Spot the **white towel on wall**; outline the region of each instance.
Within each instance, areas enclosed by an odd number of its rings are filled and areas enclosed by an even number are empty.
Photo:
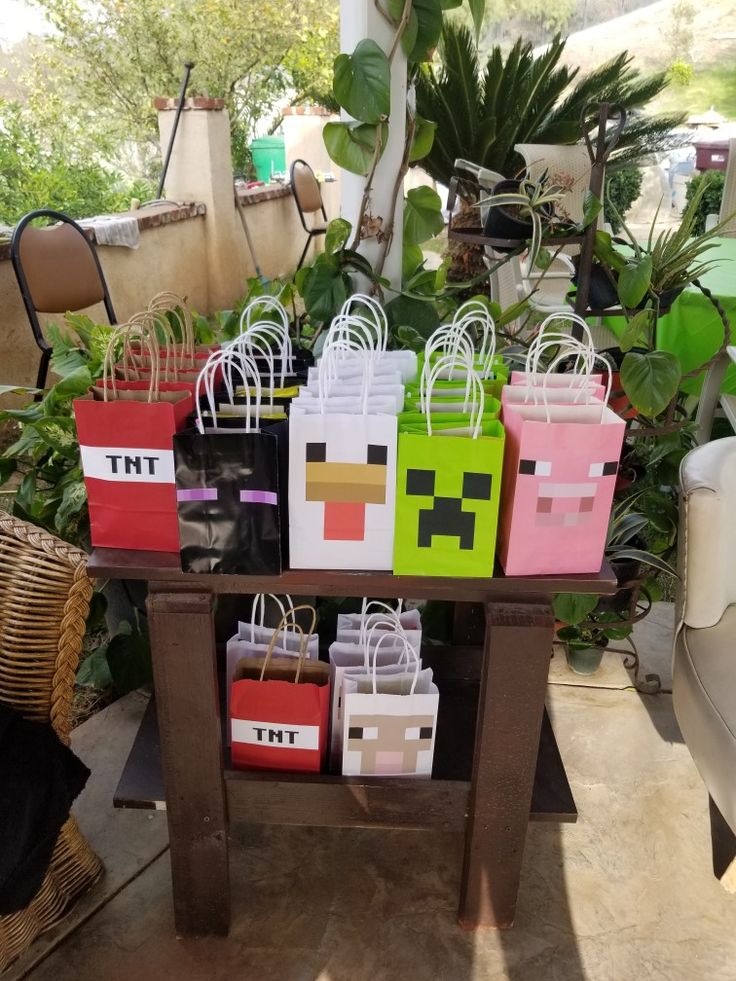
[[[140,235],[137,217],[132,216],[104,215],[83,220],[80,224],[84,227],[93,229],[97,245],[120,246],[135,249],[139,247],[140,241]]]

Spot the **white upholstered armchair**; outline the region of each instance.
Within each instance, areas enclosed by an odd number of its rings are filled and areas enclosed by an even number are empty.
[[[675,713],[684,739],[709,792],[714,872],[728,890],[736,893],[736,436],[705,443],[690,452],[681,463],[681,504],[679,546],[680,589],[677,606],[678,624],[675,635],[673,681],[673,697]]]

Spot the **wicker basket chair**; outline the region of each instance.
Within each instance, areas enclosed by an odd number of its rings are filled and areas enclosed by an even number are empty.
[[[71,706],[75,678],[93,586],[86,573],[86,554],[43,530],[0,511],[0,698],[30,719],[49,722],[63,742],[69,744]],[[31,944],[40,933],[59,922],[72,901],[100,875],[103,866],[82,835],[74,818],[70,816],[60,831],[47,874],[37,894],[25,909],[0,918],[0,973]]]

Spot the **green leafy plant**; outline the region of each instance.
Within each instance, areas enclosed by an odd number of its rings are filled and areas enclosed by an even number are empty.
[[[617,241],[604,231],[596,232],[594,251],[595,262],[590,275],[602,275],[613,287],[627,319],[627,325],[619,340],[621,350],[626,352],[620,371],[621,383],[632,405],[645,417],[654,419],[670,406],[678,393],[682,375],[679,358],[672,353],[655,350],[655,329],[660,310],[669,306],[681,291],[713,267],[705,258],[707,252],[717,246],[715,240],[726,222],[698,235],[693,234],[697,212],[708,185],[703,182],[692,196],[677,228],[657,232],[657,212],[652,221],[646,242],[643,246],[629,229],[621,215],[610,209],[619,219],[625,238]]]
[[[111,332],[111,327],[96,324],[84,315],[66,314],[66,329],[51,326],[47,332],[54,349],[51,366],[62,378],[47,390],[40,401],[31,401],[36,393],[31,389],[24,390],[30,402],[24,408],[0,410],[0,422],[13,420],[20,428],[20,436],[0,455],[0,486],[14,477],[20,481],[15,492],[13,511],[16,515],[43,527],[80,546],[88,548],[88,530],[87,503],[75,426],[72,415],[72,401],[85,393],[96,379],[101,377],[104,354]]]
[[[646,78],[632,68],[632,58],[625,52],[581,78],[577,69],[562,65],[566,41],[558,34],[540,55],[535,54],[532,45],[519,39],[506,55],[500,46],[494,46],[483,63],[470,30],[448,20],[442,28],[441,65],[423,65],[417,79],[417,113],[438,123],[435,141],[421,165],[437,180],[448,185],[457,158],[464,158],[509,177],[523,168],[523,161],[513,148],[516,143],[573,144],[580,140],[580,117],[583,107],[592,100],[620,103],[630,111],[629,120],[611,163],[633,160],[680,143],[680,139],[670,131],[682,120],[681,114],[651,115],[632,111],[643,108],[667,86],[664,72]]]
[[[514,211],[522,220],[526,219],[531,223],[532,231],[529,252],[529,261],[532,266],[537,264],[542,248],[542,237],[546,230],[551,234],[555,228],[554,205],[564,198],[564,190],[547,182],[546,178],[536,181],[523,177],[518,183],[518,191],[495,193],[479,201],[478,205],[501,209],[505,212]]]
[[[624,623],[625,617],[612,611],[598,612],[588,612],[586,620],[559,628],[557,632],[557,637],[573,650],[587,650],[593,648],[605,648],[611,640],[624,640],[630,636],[633,628],[630,624]]]
[[[608,171],[606,175],[604,201],[604,210],[614,233],[618,233],[621,226],[609,207],[611,204],[616,213],[624,216],[640,193],[643,179],[642,171],[635,164],[628,164]]]
[[[719,215],[725,184],[725,171],[707,171],[692,177],[688,182],[686,189],[686,200],[689,205],[697,194],[698,198],[693,225],[694,234],[699,235],[705,232],[706,219],[710,215]],[[705,190],[700,192],[704,184]]]

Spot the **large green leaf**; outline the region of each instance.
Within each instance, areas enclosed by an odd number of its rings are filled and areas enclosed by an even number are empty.
[[[434,140],[437,124],[417,116],[416,119],[416,127],[409,156],[409,163],[420,160],[430,152]]]
[[[413,328],[426,339],[440,324],[435,302],[420,300],[402,295],[398,295],[385,306],[385,311],[391,327],[407,326]]]
[[[681,369],[679,359],[672,353],[661,351],[644,353],[628,352],[622,362],[620,374],[623,389],[634,407],[645,416],[654,417],[667,407],[677,392],[681,377]]]
[[[652,271],[652,256],[647,254],[638,259],[632,259],[626,262],[618,277],[618,293],[621,304],[630,309],[636,308],[643,299],[650,286]]]
[[[141,633],[132,630],[127,622],[123,621],[120,625],[120,632],[111,639],[107,648],[107,660],[113,684],[114,692],[119,698],[142,686],[153,683],[150,645],[147,637]]]
[[[646,333],[648,329],[653,312],[649,309],[645,309],[639,311],[628,321],[624,330],[619,339],[619,345],[622,351],[627,352],[637,345],[638,342],[646,337]]]
[[[442,31],[443,17],[443,7],[442,0],[413,0],[412,7],[412,13],[407,32],[415,41],[410,49],[407,44],[404,49],[410,62],[419,62],[427,60],[430,54],[437,46]],[[404,4],[402,0],[390,0],[389,9],[395,20],[400,19]],[[412,24],[416,18],[416,31]]]
[[[61,502],[54,517],[54,523],[57,530],[63,534],[70,523],[74,521],[87,502],[86,488],[80,472],[78,480],[68,483],[64,490]]]
[[[352,54],[341,53],[335,60],[334,67],[333,92],[336,100],[353,118],[362,122],[376,124],[390,114],[390,65],[386,55],[376,42],[371,39],[363,39],[356,47]]]
[[[352,226],[350,222],[342,218],[335,218],[328,224],[325,236],[325,252],[332,254],[341,248],[348,239],[352,230]]]
[[[8,394],[29,396],[37,393],[40,389],[29,388],[13,385],[0,385],[0,395]]]
[[[427,186],[420,186],[409,191],[406,198],[404,209],[404,241],[413,245],[421,244],[440,232],[444,227],[444,222],[440,197],[433,189]]]
[[[594,594],[577,594],[559,593],[554,596],[553,603],[553,610],[556,618],[564,624],[575,625],[586,619],[596,606],[598,602],[598,596]]]
[[[404,282],[417,272],[423,261],[423,254],[420,246],[411,244],[404,242],[403,246],[402,263],[402,279]]]
[[[479,39],[485,12],[485,8],[486,4],[485,0],[468,0],[468,4],[473,19],[476,41]]]
[[[304,278],[301,290],[307,312],[314,321],[325,322],[333,318],[347,298],[350,281],[348,275],[342,271],[334,257],[326,255],[319,256]]]
[[[79,450],[76,430],[74,422],[71,418],[64,416],[57,417],[44,417],[33,423],[33,427],[41,437],[44,443],[52,450],[70,459],[77,459]]]
[[[388,136],[388,126],[383,122],[380,127],[370,124],[341,122],[329,122],[323,128],[323,139],[329,155],[336,164],[346,170],[364,176],[368,174],[374,154],[376,137],[380,134],[382,155]]]

